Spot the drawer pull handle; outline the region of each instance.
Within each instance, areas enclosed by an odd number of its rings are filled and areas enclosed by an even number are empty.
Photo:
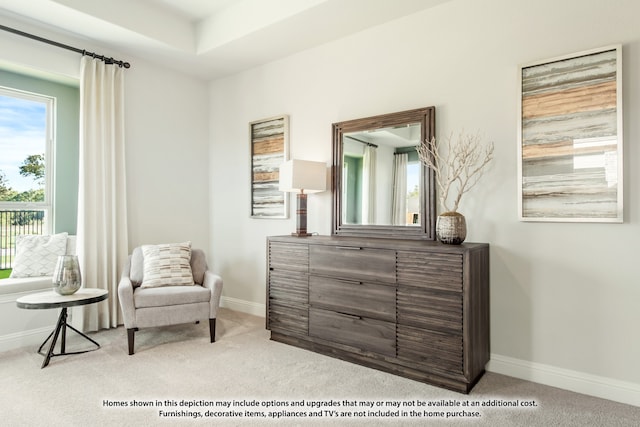
[[[342,250],[354,250],[358,251],[363,249],[360,247],[341,246],[340,246],[336,246],[337,249]]]
[[[362,317],[360,316],[339,312],[337,312],[335,313],[341,316],[356,320],[362,320]]]
[[[345,279],[333,279],[337,282],[348,285],[364,285],[364,282],[360,281]]]

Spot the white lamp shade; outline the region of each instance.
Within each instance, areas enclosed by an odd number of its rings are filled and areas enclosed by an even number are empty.
[[[299,160],[293,160],[287,161],[281,165],[279,175],[279,190],[285,192],[301,193],[303,189],[305,193],[321,192],[326,190],[326,181],[327,177],[326,172],[327,167],[326,163],[313,161]]]

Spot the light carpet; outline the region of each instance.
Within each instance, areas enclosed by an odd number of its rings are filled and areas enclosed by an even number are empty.
[[[271,341],[262,318],[221,308],[218,319],[217,343],[209,344],[207,324],[175,326],[141,330],[136,335],[136,355],[127,355],[126,332],[122,327],[90,335],[102,345],[97,351],[77,355],[54,357],[48,367],[41,369],[42,357],[30,347],[0,353],[0,424],[8,426],[121,426],[220,425],[239,426],[272,425],[366,426],[395,425],[586,426],[639,426],[640,408],[583,395],[487,372],[468,396]],[[69,332],[67,352],[89,344]],[[519,406],[524,402],[535,402],[536,407],[486,406],[517,402]],[[449,419],[442,419],[438,413],[449,414]]]

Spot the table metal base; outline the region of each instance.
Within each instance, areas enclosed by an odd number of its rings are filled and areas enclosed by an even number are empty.
[[[42,368],[46,367],[49,363],[50,359],[55,356],[78,354],[84,353],[97,350],[100,346],[97,342],[67,323],[67,307],[63,307],[60,314],[55,328],[38,349],[38,353],[43,355],[45,358],[41,367]],[[67,328],[72,330],[92,343],[97,347],[95,348],[82,351],[66,352],[66,332]],[[54,353],[54,349],[57,341],[61,334],[60,353]],[[42,352],[42,349],[51,338],[52,341],[46,354]]]

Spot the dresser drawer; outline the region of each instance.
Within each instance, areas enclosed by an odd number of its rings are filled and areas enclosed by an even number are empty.
[[[308,245],[277,242],[270,242],[268,247],[269,253],[268,252],[269,269],[279,269],[299,271],[307,273],[309,257]]]
[[[273,332],[295,334],[295,335],[306,336],[308,333],[308,308],[306,305],[294,304],[289,304],[276,300],[270,300],[268,308],[268,321],[267,328]]]
[[[363,350],[394,357],[396,353],[395,345],[396,343],[395,324],[393,323],[319,309],[309,308],[309,335],[329,341],[345,344]]]
[[[399,251],[397,255],[398,284],[402,284],[440,290],[461,292],[463,280],[463,258],[461,254],[422,252],[415,252]]]
[[[397,334],[397,352],[398,358],[415,363],[418,363],[442,370],[458,373],[462,373],[463,369],[463,348],[462,337],[458,335],[434,331],[430,331],[403,325],[398,325]]]
[[[309,272],[314,274],[368,282],[385,283],[396,283],[396,257],[395,250],[363,248],[355,246],[336,246],[310,245],[309,252]]]
[[[452,292],[434,291],[416,287],[402,286],[398,286],[397,293],[397,320],[399,324],[409,325],[421,328],[432,330],[442,331],[447,333],[458,334],[462,334],[463,304],[462,294]]]
[[[396,316],[396,291],[394,286],[343,280],[321,276],[309,276],[309,304],[319,306],[344,313],[368,317],[388,321],[395,322]]]
[[[269,297],[278,300],[285,300],[302,304],[308,304],[308,275],[303,272],[280,270],[269,271]]]

